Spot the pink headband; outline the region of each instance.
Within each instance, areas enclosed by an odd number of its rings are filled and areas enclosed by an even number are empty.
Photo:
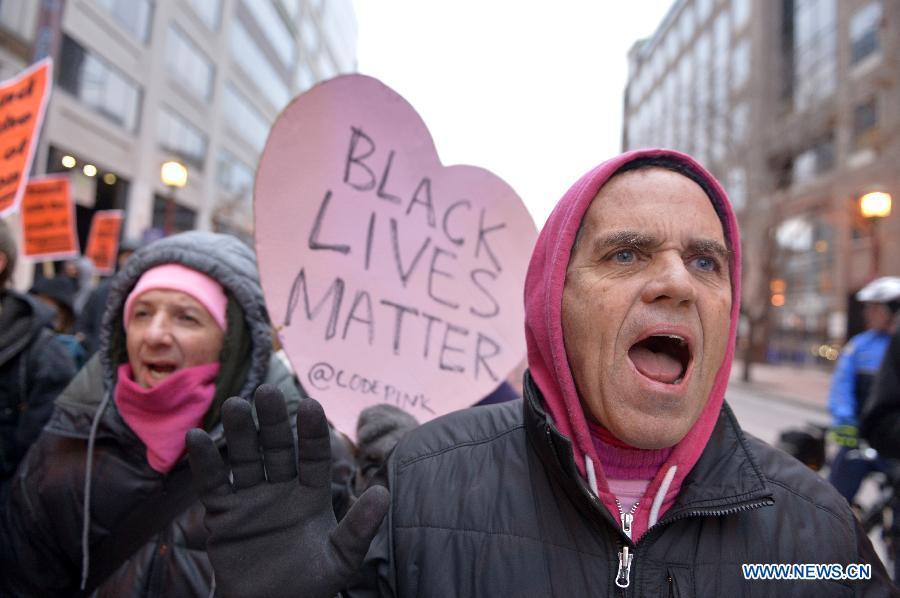
[[[198,301],[210,314],[222,330],[226,331],[226,314],[227,298],[221,285],[212,278],[202,273],[178,264],[165,264],[150,269],[144,272],[127,298],[124,311],[123,323],[127,327],[132,315],[134,303],[139,296],[148,291],[161,289],[183,292]]]

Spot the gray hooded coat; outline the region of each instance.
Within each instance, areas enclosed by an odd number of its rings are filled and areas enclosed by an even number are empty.
[[[289,410],[294,411],[301,394],[289,372],[273,357],[271,332],[252,251],[233,237],[203,232],[191,232],[167,238],[139,250],[113,282],[105,315],[100,349],[59,398],[49,423],[26,457],[13,481],[9,503],[0,520],[0,594],[19,596],[76,595],[84,584],[98,596],[210,596],[214,590],[213,572],[205,552],[207,533],[202,523],[204,509],[190,489],[185,456],[168,475],[157,473],[146,463],[146,447],[122,419],[111,399],[118,365],[127,359],[122,318],[125,299],[145,270],[166,263],[178,263],[207,274],[222,284],[228,298],[227,326],[214,399],[203,425],[221,447],[224,439],[219,411],[223,400],[236,394],[252,401],[252,391],[263,382],[278,385],[288,398]],[[168,496],[183,495],[174,517],[163,517],[157,531],[142,536],[134,530],[155,519]],[[118,547],[137,537],[148,537],[127,556],[109,546]]]

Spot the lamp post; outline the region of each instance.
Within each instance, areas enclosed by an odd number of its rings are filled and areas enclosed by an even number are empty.
[[[872,279],[878,276],[880,268],[880,242],[878,232],[878,222],[882,219],[890,215],[891,211],[892,198],[890,194],[885,192],[876,191],[864,194],[860,199],[860,211],[863,217],[870,222],[871,226],[872,246],[871,275]]]
[[[164,231],[165,235],[170,235],[173,231],[174,226],[175,198],[175,193],[176,189],[182,188],[186,185],[188,177],[188,172],[185,165],[177,161],[171,160],[162,164],[160,174],[161,180],[168,190],[166,201],[164,219]]]

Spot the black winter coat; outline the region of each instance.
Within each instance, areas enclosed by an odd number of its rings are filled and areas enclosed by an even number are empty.
[[[542,407],[539,392],[528,376],[523,401],[462,411],[419,427],[400,442],[389,462],[388,477],[392,498],[391,510],[366,559],[366,580],[349,595],[419,597],[584,596],[736,598],[742,596],[841,597],[898,595],[846,503],[826,482],[786,454],[742,433],[729,407],[724,405],[715,429],[701,457],[684,482],[675,504],[635,545],[629,541],[603,505],[592,494],[575,469],[570,441],[559,433]],[[742,563],[872,563],[872,581],[752,581],[743,579]],[[634,555],[626,589],[615,586],[623,546]]]
[[[30,297],[11,291],[0,292],[0,397],[0,484],[4,483],[13,473],[29,447],[37,437],[52,412],[53,402],[75,374],[75,366],[70,355],[51,330],[53,312]]]
[[[860,434],[883,456],[900,460],[900,327],[893,335],[873,385],[872,392],[867,401],[865,409],[861,417],[861,425]]]

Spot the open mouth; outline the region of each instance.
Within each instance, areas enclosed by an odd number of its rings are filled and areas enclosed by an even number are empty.
[[[149,373],[151,378],[158,380],[167,377],[177,370],[176,364],[164,362],[150,363],[145,363],[146,368]]]
[[[684,337],[674,334],[663,333],[649,336],[635,343],[629,350],[629,357],[637,370],[647,378],[661,383],[675,385],[681,383],[687,373],[692,357],[690,345]]]

